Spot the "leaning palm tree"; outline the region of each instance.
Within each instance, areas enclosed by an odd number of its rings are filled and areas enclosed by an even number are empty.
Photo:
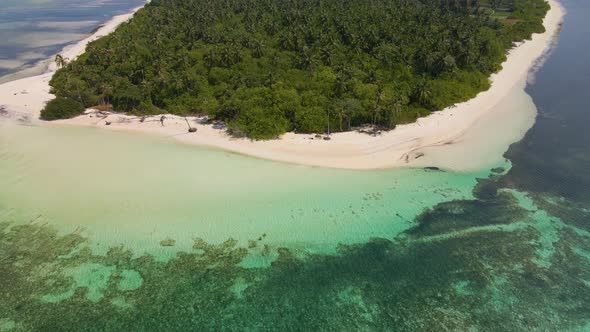
[[[191,126],[191,125],[186,116],[184,118],[188,126],[188,132],[193,133],[197,131],[197,128]]]
[[[58,68],[62,68],[66,66],[67,64],[67,58],[65,58],[60,54],[58,54],[55,56],[55,60],[54,60]]]

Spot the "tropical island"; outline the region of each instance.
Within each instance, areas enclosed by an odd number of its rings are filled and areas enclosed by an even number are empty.
[[[242,0],[221,1],[187,0],[153,0],[114,32],[90,43],[82,55],[70,62],[57,57],[59,69],[50,80],[51,92],[56,96],[40,114],[43,119],[51,120],[78,116],[88,107],[106,106],[120,112],[143,116],[168,113],[184,116],[204,115],[224,122],[234,136],[245,136],[255,139],[272,139],[290,131],[301,133],[319,133],[349,130],[365,124],[387,128],[414,121],[433,112],[470,99],[490,87],[489,76],[500,69],[514,43],[530,38],[532,34],[544,32],[543,19],[550,5],[543,0],[445,1],[432,0],[333,1],[302,0],[298,1]]]

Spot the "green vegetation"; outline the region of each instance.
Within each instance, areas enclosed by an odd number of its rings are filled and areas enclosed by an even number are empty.
[[[358,1],[314,0],[281,1],[265,0],[154,0],[114,33],[91,43],[86,53],[72,63],[63,64],[50,83],[57,97],[67,97],[87,106],[112,103],[114,110],[146,115],[167,112],[178,114],[204,114],[226,122],[233,133],[260,139],[274,138],[287,131],[308,132],[343,131],[359,125],[370,124],[391,128],[472,97],[489,87],[488,76],[499,68],[513,42],[527,38],[534,32],[543,32],[542,19],[550,6],[543,0],[494,0],[490,3],[477,1],[393,0]]]
[[[58,97],[50,101],[41,112],[41,119],[46,120],[54,120],[74,117],[82,114],[86,109],[77,101],[69,98],[63,97]]]
[[[251,240],[248,248],[231,239],[215,244],[196,238],[192,248],[179,252],[167,261],[120,246],[111,247],[102,254],[91,251],[93,242],[79,233],[61,234],[46,223],[11,224],[0,219],[0,275],[7,286],[0,288],[0,330],[27,331],[340,331],[587,331],[590,317],[588,302],[590,295],[590,242],[587,222],[578,224],[546,215],[534,206],[521,206],[513,192],[498,190],[496,178],[482,180],[474,195],[477,199],[444,202],[425,212],[415,220],[415,226],[393,240],[374,239],[362,244],[339,246],[337,252],[328,255],[272,246],[265,239]],[[272,259],[270,266],[249,268],[241,265],[251,254]],[[588,221],[590,213],[581,211],[580,220]]]

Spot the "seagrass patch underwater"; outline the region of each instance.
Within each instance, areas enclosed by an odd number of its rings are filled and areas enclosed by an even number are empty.
[[[584,0],[566,0],[568,12],[558,44],[528,89],[540,112],[535,125],[521,142],[512,145],[506,156],[511,162],[490,172],[457,173],[419,169],[366,172],[336,171],[271,163],[212,150],[186,154],[188,147],[164,143],[156,139],[74,129],[54,131],[53,127],[0,126],[0,283],[0,331],[355,330],[444,331],[450,330],[513,331],[590,331],[590,136],[584,126],[590,119],[585,88],[590,81],[590,66],[582,61],[590,54],[590,34],[584,34],[590,7]]]
[[[247,268],[239,264],[258,243],[243,247],[230,239],[221,244],[211,244],[196,238],[192,249],[163,262],[148,254],[137,256],[123,247],[113,247],[104,255],[96,255],[88,248],[89,240],[77,234],[59,235],[49,226],[36,223],[12,226],[3,223],[0,244],[3,258],[0,262],[0,278],[12,286],[1,289],[0,314],[3,326],[21,330],[241,330],[245,329],[268,330],[297,329],[347,330],[395,328],[399,330],[466,330],[470,328],[512,330],[542,329],[549,330],[573,330],[588,327],[587,301],[590,296],[590,231],[566,223],[540,209],[524,194],[504,190],[490,192],[496,178],[481,180],[476,190],[479,199],[442,203],[418,217],[418,225],[391,240],[374,239],[364,244],[341,245],[333,255],[311,253],[298,257],[288,248],[277,248],[278,256],[269,267]],[[590,217],[587,212],[582,212],[581,219]]]
[[[273,163],[217,151],[178,145],[154,138],[81,129],[5,125],[0,133],[0,198],[0,281],[9,286],[1,289],[0,319],[5,330],[172,330],[385,329],[394,327],[399,330],[440,329],[577,329],[587,324],[588,272],[588,211],[573,202],[549,193],[527,193],[505,187],[509,163],[489,171],[461,173],[419,169],[361,172],[329,170]]]

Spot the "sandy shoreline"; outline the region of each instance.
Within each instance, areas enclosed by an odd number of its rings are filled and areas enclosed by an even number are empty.
[[[43,74],[7,82],[0,85],[0,105],[13,113],[17,116],[30,118],[32,120],[38,119],[40,111],[44,106],[46,102],[52,99],[53,95],[49,94],[49,81],[58,68],[53,59],[48,59],[47,70]],[[122,23],[130,19],[142,6],[133,9],[131,12],[113,17],[112,19],[98,27],[95,31],[85,38],[78,42],[67,46],[59,53],[66,59],[70,60],[74,59],[83,53],[89,43],[111,33]]]
[[[114,114],[105,119],[90,114],[67,120],[57,121],[55,125],[71,125],[94,126],[112,130],[138,131],[170,137],[184,143],[210,146],[260,158],[312,166],[353,169],[373,169],[399,167],[437,166],[443,168],[467,171],[491,166],[504,160],[502,155],[511,143],[519,140],[533,124],[536,113],[535,106],[524,90],[529,72],[550,46],[563,18],[564,10],[555,0],[549,0],[551,8],[544,20],[546,32],[542,34],[534,34],[532,39],[511,50],[502,70],[491,77],[492,85],[490,89],[479,94],[473,99],[420,119],[416,123],[399,126],[394,130],[375,137],[356,132],[334,133],[331,140],[311,139],[314,135],[287,133],[277,140],[267,141],[254,141],[231,138],[221,129],[202,123],[198,118],[188,118],[192,126],[198,129],[197,133],[188,133],[185,119],[168,114],[162,128],[158,115],[141,123],[137,117]],[[45,74],[0,85],[0,104],[17,117],[37,119],[40,110],[50,98],[48,83],[56,68],[53,63],[49,71]],[[121,23],[129,19],[134,13],[115,17],[91,36],[80,42],[63,50],[63,56],[72,59],[82,53],[89,42],[113,31]],[[113,123],[106,127],[105,120]]]

